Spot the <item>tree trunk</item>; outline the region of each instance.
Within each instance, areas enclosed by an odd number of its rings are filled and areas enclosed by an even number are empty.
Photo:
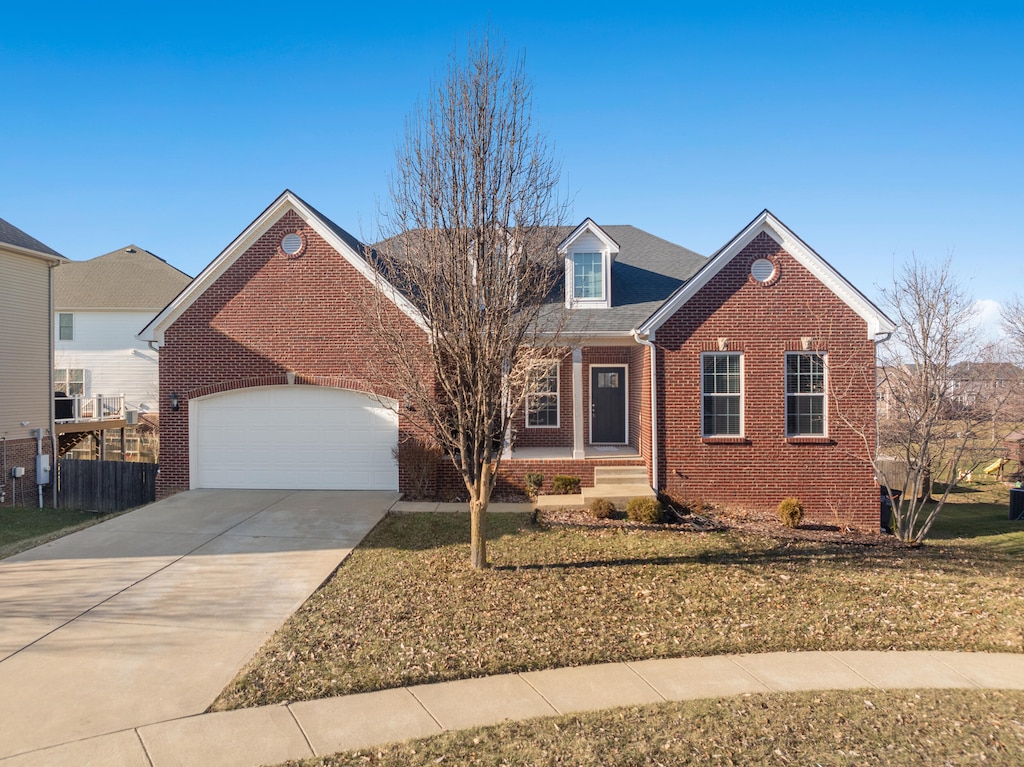
[[[486,514],[489,503],[492,486],[491,476],[492,468],[489,462],[482,466],[476,481],[468,488],[470,492],[471,542],[470,562],[473,569],[483,569],[488,567],[486,551]]]
[[[486,502],[478,498],[470,501],[471,528],[471,547],[470,558],[471,566],[475,569],[483,569],[488,566],[486,552],[486,533],[485,526]]]

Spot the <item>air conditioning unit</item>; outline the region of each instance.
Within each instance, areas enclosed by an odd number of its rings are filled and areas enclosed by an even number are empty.
[[[139,411],[134,409],[126,409],[125,413],[126,421],[127,426],[134,426],[138,424],[139,415]]]

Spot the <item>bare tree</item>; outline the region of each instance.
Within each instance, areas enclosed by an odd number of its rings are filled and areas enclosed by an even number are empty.
[[[1024,299],[1017,295],[1001,309],[1001,325],[1014,360],[1019,365],[1024,364]]]
[[[533,125],[531,88],[520,60],[510,64],[503,45],[495,49],[486,35],[468,45],[464,61],[453,53],[444,78],[433,85],[430,99],[419,104],[407,119],[382,216],[383,241],[373,255],[380,277],[410,301],[422,318],[425,335],[410,333],[389,321],[383,302],[373,307],[374,329],[391,366],[391,383],[400,393],[406,422],[440,444],[455,465],[469,494],[471,517],[471,566],[486,567],[485,520],[512,414],[521,407],[532,376],[558,356],[560,311],[544,311],[561,276],[556,248],[568,207],[558,197],[559,169],[545,138]]]
[[[960,280],[953,274],[949,257],[939,265],[929,265],[914,258],[895,275],[892,285],[882,291],[885,303],[899,326],[893,339],[881,349],[879,393],[886,407],[879,425],[878,455],[893,457],[900,470],[876,457],[876,476],[891,493],[893,530],[901,540],[919,544],[927,535],[952,490],[981,463],[981,433],[986,434],[1003,393],[984,379],[1000,367],[991,357],[992,349],[981,343],[976,306]],[[946,480],[941,496],[931,499],[931,480]]]

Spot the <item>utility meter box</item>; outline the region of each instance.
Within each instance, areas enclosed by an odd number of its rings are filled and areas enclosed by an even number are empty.
[[[25,468],[20,466],[10,468],[10,474],[11,478],[22,478],[25,472]]]
[[[50,456],[46,454],[41,454],[36,456],[36,480],[38,485],[50,484]]]

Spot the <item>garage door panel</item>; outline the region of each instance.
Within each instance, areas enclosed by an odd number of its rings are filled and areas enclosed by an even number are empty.
[[[190,430],[192,487],[315,489],[397,489],[398,469],[392,451],[397,442],[398,416],[373,398],[357,392],[322,387],[282,386],[239,390],[190,401]]]

